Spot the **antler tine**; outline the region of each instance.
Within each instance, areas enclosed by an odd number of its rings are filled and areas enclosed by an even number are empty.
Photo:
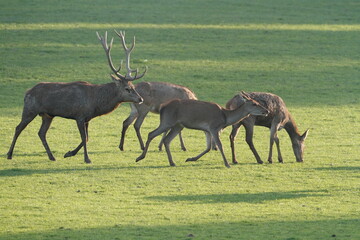
[[[107,30],[103,38],[98,32],[96,32],[97,36],[101,43],[105,51],[107,57],[108,63],[112,71],[121,79],[126,80],[126,76],[124,76],[119,73],[122,67],[122,59],[118,69],[115,68],[112,61],[111,54],[110,54],[114,39],[112,38],[109,45],[108,46],[107,35]]]
[[[121,39],[122,45],[125,51],[126,56],[125,60],[127,72],[126,77],[129,81],[134,81],[132,80],[138,79],[144,76],[147,70],[145,70],[145,72],[139,76],[138,75],[138,69],[131,69],[130,64],[130,59],[131,53],[135,46],[135,37],[134,35],[133,41],[131,47],[128,48],[126,45],[125,38],[125,31],[119,31],[119,32],[114,29],[115,32],[119,37]],[[135,73],[135,75],[133,78],[130,74]]]

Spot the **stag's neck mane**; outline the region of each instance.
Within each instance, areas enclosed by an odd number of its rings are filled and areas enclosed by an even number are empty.
[[[96,85],[98,86],[97,91],[94,91],[95,96],[94,98],[96,107],[95,108],[95,115],[98,116],[106,114],[111,112],[116,109],[119,105],[121,103],[122,99],[120,99],[118,94],[116,84],[113,82],[104,84],[100,85]]]

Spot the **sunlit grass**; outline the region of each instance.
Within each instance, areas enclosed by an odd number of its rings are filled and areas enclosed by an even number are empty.
[[[111,0],[77,1],[5,1],[0,8],[0,169],[0,239],[190,239],[277,239],[282,240],[333,239],[360,240],[359,221],[360,117],[359,46],[358,42],[360,30],[358,10],[359,3],[351,0],[337,1],[286,0],[258,1],[219,1],[197,0],[119,1],[115,4]],[[128,42],[136,34],[136,48],[132,55],[132,67],[142,69],[146,65],[150,69],[142,81],[162,81],[184,85],[192,89],[201,100],[212,101],[222,105],[240,90],[272,92],[281,96],[295,119],[301,133],[309,129],[303,164],[296,163],[289,138],[285,130],[278,132],[285,164],[278,163],[258,165],[244,139],[244,128],[240,129],[236,142],[236,150],[239,163],[226,170],[219,151],[211,151],[196,162],[190,163],[184,160],[196,155],[205,148],[205,135],[200,131],[185,129],[183,135],[188,151],[180,151],[178,138],[170,144],[176,167],[169,167],[166,151],[158,152],[159,136],[151,143],[147,157],[138,163],[134,161],[141,153],[133,126],[128,129],[124,153],[118,149],[122,122],[130,112],[129,104],[123,104],[113,113],[93,119],[90,123],[88,149],[93,165],[83,163],[83,150],[76,156],[64,159],[63,155],[80,143],[80,137],[74,120],[55,118],[46,137],[57,161],[50,162],[37,134],[42,119],[38,117],[20,134],[12,160],[5,159],[16,127],[20,120],[25,90],[42,81],[62,82],[83,81],[99,84],[111,81],[105,55],[95,33],[108,31],[110,37],[115,37],[112,55],[115,63],[119,63],[124,54],[112,29],[126,30]],[[269,145],[269,129],[261,127],[255,127],[254,143],[262,159],[266,161]],[[143,138],[159,125],[159,115],[149,114],[142,127]],[[226,156],[230,162],[229,127],[222,132],[221,138]]]

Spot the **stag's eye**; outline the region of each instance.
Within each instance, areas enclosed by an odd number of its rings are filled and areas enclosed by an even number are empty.
[[[128,93],[132,92],[130,90],[130,88],[125,88],[126,92]]]

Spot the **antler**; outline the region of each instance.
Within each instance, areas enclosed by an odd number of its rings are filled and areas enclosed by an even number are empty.
[[[130,55],[135,46],[135,35],[134,37],[132,46],[129,48],[126,47],[125,40],[125,32],[120,31],[120,33],[114,30],[119,37],[121,38],[123,47],[125,51],[126,57],[126,66],[127,72],[125,76],[121,74],[120,73],[123,61],[121,61],[120,66],[117,70],[112,63],[111,55],[110,53],[113,42],[113,37],[111,40],[109,45],[108,46],[107,39],[107,32],[106,30],[104,38],[97,33],[99,32],[96,32],[97,36],[101,43],[105,51],[108,61],[109,65],[111,69],[120,79],[128,81],[132,81],[140,78],[144,76],[147,71],[147,66],[145,69],[144,73],[138,76],[138,69],[134,70],[133,71],[130,67]],[[131,76],[131,73],[135,73],[134,77]]]

